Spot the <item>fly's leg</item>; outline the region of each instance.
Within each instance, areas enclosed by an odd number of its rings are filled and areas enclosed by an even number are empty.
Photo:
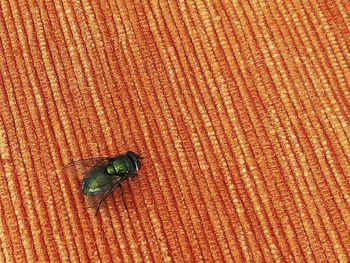
[[[98,203],[96,207],[95,215],[97,215],[99,211],[100,207],[102,204],[103,203],[106,201],[107,198],[111,193],[112,195],[115,188],[114,186],[113,188],[105,193],[103,197]]]
[[[95,215],[96,217],[98,213],[101,205],[101,204],[104,202],[100,201],[97,206],[95,211]]]
[[[123,188],[122,187],[120,183],[118,187],[120,188],[121,192],[121,194],[124,206],[127,211],[127,206],[125,201]],[[127,174],[126,178],[128,177],[132,179],[130,180],[134,180],[136,175],[137,175],[137,172],[134,172]]]
[[[100,207],[103,202],[105,202],[109,195],[113,194],[113,192],[116,188],[117,186],[118,188],[118,184],[116,185],[115,185],[106,192],[103,195],[103,196],[98,203],[96,207],[95,215],[97,215],[99,211]]]
[[[125,208],[127,209],[126,203],[124,199],[124,194],[123,190],[121,186],[121,182],[122,182],[128,177],[132,175],[130,174],[131,175],[126,174],[106,192],[103,195],[103,196],[98,203],[96,207],[96,210],[95,215],[97,215],[99,211],[99,209],[102,203],[107,199],[110,194],[113,194],[113,191],[118,187],[120,187],[123,201]]]
[[[131,173],[130,176],[131,180],[134,181],[136,180],[137,172],[133,172],[135,173]]]
[[[119,187],[121,191],[121,195],[125,209],[127,210],[127,207],[124,196],[124,192],[122,187],[120,184]]]

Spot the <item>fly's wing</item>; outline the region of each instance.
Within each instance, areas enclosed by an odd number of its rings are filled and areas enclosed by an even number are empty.
[[[95,158],[85,159],[78,160],[69,164],[64,167],[64,171],[69,175],[78,177],[81,182],[82,180],[88,171],[90,171],[93,167],[97,166],[101,166],[105,165],[109,162],[110,158],[111,157],[99,157]]]
[[[85,205],[86,207],[91,208],[95,207],[98,203],[99,201],[102,197],[104,193],[100,193],[100,194],[91,196],[87,195],[84,195]]]
[[[84,195],[86,207],[99,207],[113,192],[116,188],[120,186],[120,184],[128,177],[126,174],[121,176],[116,176],[114,182],[110,184],[110,187],[103,192],[99,194],[95,195]]]

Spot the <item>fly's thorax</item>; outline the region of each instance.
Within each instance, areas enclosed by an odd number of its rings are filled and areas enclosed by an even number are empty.
[[[121,155],[121,156],[116,157],[111,160],[106,167],[107,173],[111,175],[116,175],[121,174],[132,173],[136,171],[135,166],[132,160],[125,155]]]
[[[106,166],[106,170],[108,174],[112,175],[116,174],[116,172],[113,164],[111,162]]]

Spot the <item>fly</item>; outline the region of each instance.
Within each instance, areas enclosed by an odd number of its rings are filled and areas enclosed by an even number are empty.
[[[120,188],[123,202],[126,209],[126,204],[124,198],[124,193],[121,184],[123,181],[136,175],[141,167],[141,160],[144,158],[130,150],[124,154],[112,157],[102,157],[78,160],[68,165],[64,168],[67,173],[76,174],[82,182],[82,192],[84,196],[87,207],[92,207],[96,209],[96,216],[99,211],[101,205],[113,192],[116,188]]]

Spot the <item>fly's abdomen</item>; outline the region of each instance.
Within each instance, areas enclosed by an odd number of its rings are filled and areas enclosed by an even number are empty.
[[[82,192],[87,195],[95,195],[104,192],[109,188],[112,183],[114,178],[109,174],[107,172],[105,167],[103,166],[99,166],[92,169],[83,180],[82,185]]]

